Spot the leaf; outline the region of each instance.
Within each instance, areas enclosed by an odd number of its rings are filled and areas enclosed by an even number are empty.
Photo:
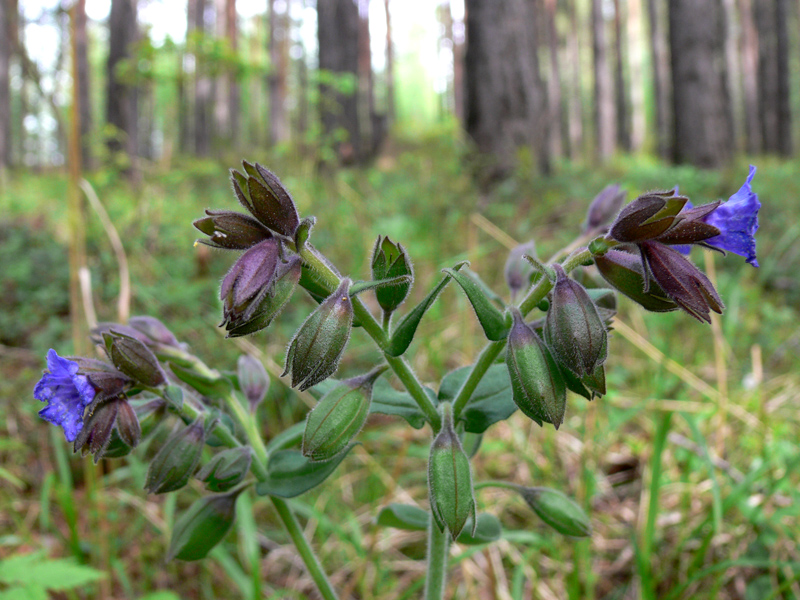
[[[418,506],[405,504],[391,503],[381,509],[375,521],[377,525],[411,531],[424,531],[427,529],[430,516],[428,512]]]
[[[299,444],[302,439],[306,424],[305,421],[301,421],[284,430],[271,439],[267,445],[267,450],[271,453],[277,450],[285,448]]]
[[[507,321],[505,316],[490,299],[483,290],[482,286],[469,276],[452,269],[444,269],[443,272],[447,274],[457,282],[465,293],[475,312],[487,338],[491,341],[499,341],[505,339],[510,329],[510,325]]]
[[[183,367],[171,361],[169,364],[172,371],[179,379],[193,388],[202,395],[214,398],[221,398],[231,392],[233,387],[230,381],[221,375],[209,376],[199,374],[194,370]]]
[[[257,484],[256,490],[259,495],[271,495],[286,498],[291,498],[299,495],[317,486],[331,475],[355,444],[350,444],[344,451],[329,461],[321,462],[313,462],[303,456],[299,450],[280,450],[272,454],[267,465],[268,477]]]
[[[416,403],[408,393],[395,390],[386,380],[382,379],[376,382],[373,388],[370,412],[402,417],[415,429],[421,429],[426,424],[426,419]],[[435,393],[428,388],[424,388],[435,404],[436,400]]]
[[[499,519],[494,515],[487,513],[480,513],[477,518],[477,523],[474,536],[472,532],[472,519],[469,518],[457,540],[458,543],[466,545],[479,545],[493,542],[499,539],[502,534],[502,528]]]
[[[443,278],[419,304],[406,315],[393,332],[391,340],[386,349],[387,354],[395,357],[400,356],[407,350],[414,337],[416,330],[424,315],[439,295],[450,282],[451,277],[448,276]],[[455,265],[450,271],[456,272],[468,263],[464,261]]]
[[[11,585],[16,584],[27,586],[35,581],[35,587],[53,591],[64,591],[80,587],[106,577],[103,572],[88,566],[76,564],[74,559],[48,559],[42,552],[24,555],[15,556],[5,559],[0,563],[0,582]]]
[[[487,370],[458,419],[464,422],[466,431],[472,433],[482,433],[490,426],[495,423],[506,419],[518,409],[514,402],[510,378],[505,364],[494,364]],[[465,381],[472,367],[468,366],[451,371],[443,378],[438,395],[438,401],[453,400]]]

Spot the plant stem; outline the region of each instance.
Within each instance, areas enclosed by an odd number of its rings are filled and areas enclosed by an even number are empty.
[[[447,574],[449,548],[449,534],[448,530],[440,531],[431,513],[429,520],[428,529],[427,558],[427,573],[425,585],[425,600],[442,600]]]
[[[328,579],[311,547],[306,539],[300,526],[294,514],[288,504],[284,499],[274,496],[269,496],[276,510],[299,553],[317,587],[320,594],[325,600],[337,600],[337,595]]]
[[[505,481],[493,480],[479,482],[474,484],[474,490],[477,491],[481,489],[488,488],[498,488],[511,490],[517,492],[519,491],[521,486],[511,483]]]

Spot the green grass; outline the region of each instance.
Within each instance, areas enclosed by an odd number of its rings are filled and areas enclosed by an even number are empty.
[[[798,434],[800,264],[798,163],[759,158],[754,187],[763,202],[757,271],[738,257],[713,257],[718,288],[728,308],[714,331],[683,314],[647,314],[621,299],[620,325],[612,336],[608,369],[609,395],[592,403],[572,396],[562,430],[541,429],[518,415],[488,431],[474,466],[478,478],[557,487],[575,496],[591,513],[595,532],[591,541],[571,541],[547,530],[514,495],[490,489],[479,493],[479,507],[501,517],[507,538],[494,548],[456,548],[449,588],[452,597],[512,597],[623,598],[633,590],[648,598],[745,598],[795,598],[800,596]],[[0,198],[0,250],[3,254],[0,347],[0,560],[47,548],[49,558],[70,557],[108,573],[85,593],[132,597],[170,588],[182,597],[217,598],[232,592],[248,598],[312,598],[311,586],[267,501],[251,499],[258,533],[244,520],[205,563],[162,563],[174,513],[197,497],[197,485],[167,500],[141,491],[146,465],[158,443],[143,444],[133,457],[98,467],[71,455],[60,436],[49,437],[31,395],[48,347],[68,348],[65,174],[17,172]],[[620,182],[632,198],[642,191],[676,185],[697,204],[732,195],[746,178],[745,160],[722,172],[705,172],[621,155],[602,168],[561,163],[552,177],[541,178],[524,168],[489,194],[475,187],[460,161],[464,149],[448,135],[434,135],[420,143],[397,142],[396,151],[367,170],[345,170],[320,180],[310,164],[253,156],[277,172],[295,197],[301,213],[318,217],[312,241],[346,273],[366,279],[369,253],[377,234],[390,235],[410,250],[417,277],[411,301],[421,299],[445,267],[465,258],[492,288],[505,294],[502,274],[507,248],[470,218],[476,211],[517,242],[535,238],[540,256],[547,257],[572,238],[593,195],[610,182]],[[218,282],[232,262],[231,254],[194,248],[192,222],[206,207],[236,209],[225,165],[186,162],[167,172],[148,172],[137,191],[114,173],[98,172],[89,177],[121,235],[131,265],[133,314],[157,315],[212,366],[234,370],[240,347],[219,333]],[[394,501],[427,503],[425,474],[428,434],[387,418],[372,420],[335,476],[293,502],[335,586],[345,598],[418,598],[425,535],[377,529],[371,523],[381,505]],[[425,319],[408,355],[423,380],[435,387],[443,372],[470,363],[482,346],[479,327],[463,295],[450,286]],[[119,283],[117,265],[98,219],[87,211],[87,246],[99,320],[114,320]],[[303,418],[308,406],[276,377],[260,413],[267,438]],[[249,339],[282,367],[286,343],[313,304],[303,297],[288,308],[274,327]],[[363,370],[377,356],[365,334],[356,331],[340,374],[347,376]],[[727,403],[719,397],[720,383],[727,387]],[[694,252],[693,258],[703,268],[703,253]]]

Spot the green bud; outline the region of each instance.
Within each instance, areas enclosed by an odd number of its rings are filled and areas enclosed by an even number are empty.
[[[371,262],[372,276],[373,280],[391,279],[396,277],[409,276],[411,280],[393,285],[388,285],[374,290],[379,304],[385,312],[392,312],[397,309],[408,296],[413,280],[413,267],[406,251],[401,244],[393,242],[387,237],[378,236],[373,250]]]
[[[205,465],[198,471],[196,478],[205,483],[208,490],[214,492],[222,492],[230,490],[241,482],[249,471],[252,460],[252,450],[247,446],[234,447],[218,453]]]
[[[381,366],[362,376],[343,381],[322,397],[317,405],[309,412],[303,437],[302,454],[313,461],[327,461],[347,449],[349,442],[359,433],[367,419],[371,402],[373,383],[386,370],[387,366]]]
[[[607,334],[605,325],[594,303],[583,286],[566,275],[562,267],[556,263],[557,279],[551,295],[552,303],[547,315],[544,332],[546,342],[559,363],[580,376],[592,373],[604,362],[607,356]]]
[[[350,278],[344,278],[335,292],[326,298],[304,322],[298,330],[290,343],[287,354],[285,370],[282,376],[291,372],[291,385],[303,391],[324,380],[335,372],[349,338],[353,320],[353,310],[349,292],[351,282]]]
[[[158,360],[150,349],[141,341],[133,337],[111,330],[102,334],[107,354],[116,368],[122,373],[137,382],[152,387],[156,387],[164,383],[166,379],[164,372],[160,366]]]
[[[242,489],[238,489],[228,493],[204,497],[194,502],[190,508],[175,522],[167,557],[168,561],[175,558],[187,561],[199,560],[205,557],[212,548],[222,540],[232,527],[235,515],[235,503]]]
[[[270,380],[262,362],[249,354],[245,354],[240,356],[237,363],[237,371],[239,387],[246,398],[251,412],[254,412],[256,408],[263,400],[269,388]]]
[[[177,490],[186,485],[195,471],[198,464],[205,441],[206,433],[201,416],[188,426],[174,432],[160,449],[150,464],[146,477],[145,490],[151,493],[160,494]]]
[[[540,487],[530,488],[521,487],[517,489],[525,501],[538,516],[548,525],[560,533],[575,537],[586,537],[591,535],[591,524],[589,518],[580,506],[573,500],[561,492],[553,489]]]
[[[517,307],[511,307],[513,324],[509,333],[506,361],[512,385],[513,400],[524,414],[541,425],[545,422],[551,423],[558,429],[563,421],[566,404],[566,385],[555,361],[547,347],[532,328],[526,324]]]
[[[474,496],[470,462],[453,427],[452,408],[449,403],[442,403],[442,427],[432,443],[430,453],[428,467],[428,484],[431,509],[435,521],[441,532],[446,528],[454,541],[460,534],[468,519],[472,517],[473,529],[476,522],[476,507]]]

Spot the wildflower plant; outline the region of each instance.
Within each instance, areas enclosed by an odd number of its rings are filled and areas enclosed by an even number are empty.
[[[652,312],[682,310],[700,321],[710,322],[710,312],[722,313],[724,303],[708,278],[685,256],[694,245],[739,254],[755,267],[758,199],[750,186],[756,169],[752,168],[743,187],[727,201],[695,206],[677,190],[649,192],[622,207],[625,195],[617,185],[604,189],[590,205],[582,234],[563,259],[542,262],[532,241],[511,251],[504,273],[512,300],[505,302],[460,263],[452,264],[416,306],[406,304],[415,279],[410,253],[404,246],[379,234],[370,259],[370,280],[343,275],[312,242],[315,218],[301,218],[288,191],[271,171],[244,161],[244,173],[231,170],[232,189],[247,213],[211,209],[193,225],[206,236],[197,242],[240,253],[220,285],[222,321],[228,337],[257,334],[278,318],[283,307],[305,291],[317,303],[289,342],[284,374],[292,387],[310,391],[319,401],[304,421],[266,441],[255,413],[271,382],[262,364],[250,356],[241,356],[234,374],[210,368],[153,316],[132,317],[127,324],[102,323],[91,333],[102,357],[62,357],[50,349],[46,370],[33,395],[47,405],[39,415],[62,429],[76,451],[93,454],[95,459],[124,457],[161,424],[172,421],[172,432],[150,461],[144,485],[149,494],[175,493],[194,479],[209,492],[178,518],[167,554],[169,559],[200,560],[225,537],[234,522],[237,497],[246,491],[269,497],[323,598],[338,598],[286,501],[324,482],[345,458],[372,412],[403,418],[411,427],[430,431],[427,511],[414,505],[390,504],[376,514],[376,524],[428,532],[426,599],[443,597],[449,544],[487,544],[499,539],[502,525],[495,515],[478,512],[477,491],[493,485],[517,493],[545,523],[561,534],[574,537],[591,536],[591,521],[579,505],[558,490],[509,482],[481,482],[471,463],[483,433],[518,410],[541,426],[562,426],[572,393],[591,400],[606,393],[605,362],[610,349],[609,335],[618,291]],[[436,391],[418,379],[406,354],[428,309],[451,282],[467,296],[487,343],[470,366],[444,374]],[[383,359],[370,372],[344,380],[332,380],[356,325],[373,340]],[[361,300],[363,293],[375,293],[378,315]],[[577,269],[591,269],[598,277],[572,278]],[[387,383],[392,374],[403,390]],[[204,447],[215,451],[204,463]]]

